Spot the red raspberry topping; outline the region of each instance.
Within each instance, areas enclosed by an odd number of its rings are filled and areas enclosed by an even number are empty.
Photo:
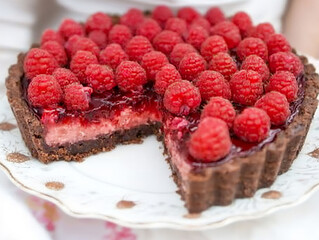
[[[175,45],[170,55],[170,62],[177,67],[179,66],[180,62],[184,56],[188,54],[189,53],[197,53],[196,49],[191,45],[186,43],[179,43]]]
[[[129,59],[127,55],[124,51],[119,44],[113,43],[111,44],[110,44],[103,50],[100,53],[99,59],[101,64],[109,65],[109,66],[115,70],[117,67],[121,62]]]
[[[103,32],[98,30],[94,30],[89,33],[88,38],[92,40],[100,49],[104,49],[107,45],[108,40],[107,39],[107,35]]]
[[[92,92],[92,89],[88,87],[84,87],[80,84],[72,84],[65,87],[64,92],[64,102],[68,110],[79,110],[84,111],[88,109],[89,107],[90,100],[90,96]]]
[[[167,55],[170,54],[170,53],[176,44],[181,43],[183,42],[182,38],[175,32],[167,30],[164,30],[156,36],[155,37],[153,40],[153,44],[155,49],[162,52]]]
[[[183,19],[188,23],[190,23],[195,19],[201,15],[193,8],[189,7],[183,7],[178,10],[177,15],[179,18]]]
[[[206,69],[206,62],[203,58],[203,57],[196,53],[189,53],[182,59],[179,65],[179,71],[183,79],[190,80],[194,80],[200,73]]]
[[[112,20],[107,14],[100,12],[96,12],[88,18],[85,24],[85,29],[87,33],[89,33],[96,30],[104,32],[106,34],[108,33],[112,26]]]
[[[233,129],[236,135],[243,140],[249,142],[260,142],[265,139],[266,139],[269,134],[270,128],[270,119],[266,112],[263,110],[258,108],[252,107],[251,108],[247,108],[243,110],[243,112],[236,117],[234,122],[234,126]]]
[[[24,60],[24,71],[28,79],[31,79],[36,76],[40,74],[52,74],[53,71],[59,66],[57,62],[53,56],[48,52],[44,50],[37,48],[33,48],[31,49],[30,49],[26,56]]]
[[[211,8],[207,11],[205,16],[208,21],[209,21],[211,25],[214,25],[218,23],[226,20],[226,19],[223,12],[222,12],[220,8],[216,7],[213,7]]]
[[[249,33],[253,27],[253,25],[252,21],[250,17],[246,12],[241,11],[239,12],[238,12],[233,16],[231,20],[239,29],[242,37],[247,37]]]
[[[269,55],[271,55],[278,52],[289,52],[291,51],[291,47],[288,41],[283,34],[271,34],[273,35],[269,36],[266,43],[267,43],[268,51],[269,51]]]
[[[205,59],[206,61],[210,61],[212,58],[212,56],[220,52],[224,52],[226,53],[228,52],[228,48],[226,43],[224,39],[221,36],[217,35],[216,35],[208,37],[202,44],[201,47],[201,54]]]
[[[63,68],[57,68],[52,74],[52,75],[57,81],[62,89],[63,89],[68,85],[75,83],[80,83],[78,79],[73,72],[72,73],[69,69]]]
[[[182,80],[180,73],[177,70],[174,65],[168,64],[167,64],[161,68],[162,69],[158,71],[155,77],[155,82],[154,86],[155,92],[161,95],[164,95],[165,91],[169,85],[170,85],[175,82]]]
[[[169,63],[167,57],[162,52],[156,51],[152,51],[150,52],[145,54],[142,59],[141,64],[141,66],[145,69],[147,76],[148,79],[151,80],[155,80],[155,76],[158,71],[165,65]]]
[[[84,36],[84,30],[81,24],[71,19],[65,19],[61,24],[58,31],[64,38],[66,40],[68,40],[71,36],[75,35]]]
[[[284,124],[290,115],[289,104],[284,94],[274,91],[267,93],[255,103],[255,107],[262,109],[267,113],[270,118],[271,123],[274,125],[280,125]]]
[[[233,59],[232,58],[228,53],[221,52],[214,55],[213,55],[212,59],[209,65],[209,70],[213,70],[221,73],[225,78],[225,79],[230,80],[232,76],[237,70],[237,66]]]
[[[235,24],[229,21],[218,22],[215,26],[214,25],[211,29],[211,35],[218,35],[222,36],[225,40],[227,44],[229,49],[231,49],[237,47],[237,46],[241,40],[241,37],[239,29]]]
[[[174,17],[173,18],[169,18],[166,22],[165,26],[165,30],[169,30],[177,33],[182,36],[184,36],[187,32],[187,24],[185,20],[180,18]]]
[[[96,56],[98,56],[100,51],[99,47],[90,39],[85,37],[79,37],[74,43],[71,50],[71,55],[74,55],[77,51],[82,50],[82,51],[86,51],[90,52]]]
[[[99,62],[98,61],[95,55],[94,56],[91,52],[85,51],[79,50],[81,51],[77,51],[73,57],[70,63],[70,70],[77,76],[81,83],[86,83],[86,78],[85,73],[86,67],[90,64],[96,64]]]
[[[246,70],[251,70],[255,71],[261,75],[263,81],[267,81],[269,77],[269,71],[268,67],[264,61],[263,59],[256,55],[251,55],[247,57],[246,57],[242,64],[241,69]]]
[[[151,41],[152,41],[155,36],[159,33],[160,33],[162,29],[161,28],[159,24],[153,19],[147,18],[149,19],[146,19],[138,26],[136,31],[136,35],[140,35],[145,37]]]
[[[41,40],[41,45],[48,41],[55,41],[62,45],[64,44],[64,40],[62,36],[57,32],[51,29],[47,29],[42,33]]]
[[[277,52],[279,53],[272,54],[269,58],[269,67],[272,73],[274,73],[278,71],[288,71],[292,73],[296,76],[297,76],[303,72],[304,68],[304,67],[300,59],[294,54],[290,52]]]
[[[195,25],[190,28],[186,38],[186,42],[192,45],[197,49],[199,50],[200,49],[203,42],[208,38],[209,34],[203,27],[196,25]]]
[[[134,34],[136,29],[144,20],[144,15],[142,11],[138,9],[134,8],[130,8],[125,14],[121,16],[120,21],[120,23],[125,25],[129,27],[131,29]]]
[[[32,79],[30,84],[28,87],[28,97],[31,104],[35,107],[40,107],[42,108],[55,106],[56,105],[61,101],[62,97],[62,91],[60,86],[56,79],[52,76],[43,74],[39,74],[41,75],[38,75]]]
[[[218,72],[213,71],[209,70],[206,70],[201,73],[198,77],[195,82],[195,84],[198,88],[200,91],[203,100],[209,100],[211,97],[218,96],[228,99],[232,98],[231,97],[231,93],[230,88],[228,83],[223,76],[223,75]]]
[[[232,144],[228,128],[225,122],[217,118],[207,117],[200,122],[196,131],[191,135],[189,143],[189,151],[192,156],[198,161],[203,162],[213,162],[218,160],[226,156],[230,151]]]
[[[224,98],[220,97],[212,97],[204,108],[201,114],[201,119],[203,119],[209,117],[213,117],[218,118],[224,121],[228,126],[230,128],[232,127],[234,120],[236,116],[236,112],[233,106],[230,101]]]
[[[155,8],[152,12],[152,18],[156,20],[162,27],[164,27],[166,22],[169,18],[173,17],[173,13],[171,9],[169,7],[162,5],[160,5],[156,7]]]
[[[45,50],[51,54],[56,60],[59,65],[61,66],[65,66],[67,63],[68,59],[65,51],[63,46],[58,43],[59,42],[53,41],[47,41],[41,45],[41,49]]]
[[[266,89],[267,92],[273,91],[277,91],[285,95],[289,103],[295,100],[296,100],[298,91],[298,84],[293,74],[287,71],[278,71],[269,79],[269,83]]]
[[[229,83],[230,83],[230,87],[232,94],[232,98],[234,102],[244,105],[253,105],[257,100],[263,93],[263,85],[261,76],[256,72],[251,70],[245,71],[247,70],[241,70],[233,75]]]
[[[85,76],[86,74],[88,84],[92,87],[93,91],[98,93],[102,93],[106,91],[110,90],[116,86],[116,84],[113,71],[110,67],[106,65],[95,64],[91,64],[86,67]]]
[[[70,37],[65,44],[65,49],[69,57],[73,55],[71,54],[74,50],[74,47],[76,43],[76,42],[82,37],[78,35],[74,35]]]
[[[252,30],[251,37],[254,37],[259,38],[266,42],[269,36],[270,36],[275,33],[275,31],[273,27],[270,23],[262,23],[260,24],[259,24]]]
[[[131,31],[127,26],[119,24],[117,24],[110,30],[108,38],[110,43],[117,43],[121,45],[124,49],[128,41],[132,38],[132,34]]]
[[[203,17],[199,17],[194,20],[193,21],[191,25],[191,27],[196,25],[199,26],[203,27],[207,32],[210,32],[211,25],[209,21],[205,18]]]
[[[199,90],[190,82],[185,80],[181,80],[171,84],[167,88],[164,95],[163,102],[166,109],[170,112],[177,115],[187,115],[191,112],[195,110],[200,105],[201,101],[201,96]]]
[[[136,62],[130,61],[122,61],[116,70],[116,81],[120,89],[125,92],[134,90],[138,91],[142,90],[143,86],[147,81],[146,73],[144,69]]]
[[[135,36],[128,42],[125,49],[127,54],[128,55],[130,60],[135,61],[141,61],[143,56],[147,53],[153,50],[152,44],[150,42],[146,37],[140,36]]]
[[[256,55],[260,57],[266,61],[268,58],[268,50],[266,45],[261,39],[257,38],[248,37],[248,38],[243,39],[239,44],[237,48],[237,54],[240,59],[240,60],[244,60],[247,57],[251,55]]]

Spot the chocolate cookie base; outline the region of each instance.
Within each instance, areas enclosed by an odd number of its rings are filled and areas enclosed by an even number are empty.
[[[168,152],[168,161],[172,169],[174,179],[179,188],[179,192],[185,202],[186,207],[190,213],[198,213],[214,205],[230,205],[235,198],[252,197],[258,188],[270,186],[274,181],[278,175],[287,171],[301,149],[317,106],[317,98],[319,83],[318,77],[313,66],[307,63],[307,58],[301,57],[305,67],[305,97],[296,116],[286,129],[277,134],[276,139],[272,142],[266,145],[259,151],[257,151],[248,156],[235,158],[221,165],[213,167],[203,168],[199,170],[194,170],[183,176],[179,170],[170,159],[170,153]],[[160,123],[152,123],[148,125],[144,125],[125,131],[115,132],[110,135],[101,136],[95,140],[82,142],[72,145],[67,145],[53,148],[46,145],[44,139],[44,130],[40,121],[29,108],[23,97],[21,82],[23,75],[23,66],[24,54],[18,55],[18,63],[12,66],[9,70],[9,75],[6,81],[7,93],[8,99],[19,126],[23,138],[33,157],[37,158],[44,163],[61,159],[69,161],[73,160],[80,161],[85,157],[99,152],[111,150],[117,143],[129,143],[138,141],[143,137],[154,133],[161,137],[159,131]]]

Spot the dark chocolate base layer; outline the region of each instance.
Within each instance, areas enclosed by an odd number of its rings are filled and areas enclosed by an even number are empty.
[[[218,166],[199,169],[189,172],[186,176],[181,174],[179,170],[170,159],[170,154],[167,150],[168,157],[168,161],[172,169],[175,182],[179,187],[179,191],[189,212],[194,213],[198,213],[214,205],[229,205],[235,198],[252,197],[258,188],[270,186],[274,181],[278,175],[287,171],[303,145],[304,141],[317,106],[317,97],[319,86],[319,78],[313,66],[307,63],[307,58],[301,57],[305,67],[305,97],[303,102],[300,107],[299,111],[287,128],[279,133],[274,141],[266,145],[259,151],[255,152],[248,156],[244,157],[238,157]],[[58,159],[80,161],[85,157],[103,151],[111,150],[117,143],[128,143],[140,141],[142,137],[152,134],[156,134],[161,137],[159,131],[160,123],[152,123],[124,131],[116,132],[110,135],[102,136],[95,140],[80,142],[76,144],[53,148],[46,145],[44,139],[44,130],[40,121],[29,108],[23,97],[21,82],[23,75],[23,66],[24,54],[18,55],[18,63],[12,66],[9,70],[9,75],[6,81],[7,93],[8,99],[19,126],[23,138],[33,157],[37,158],[45,164]]]

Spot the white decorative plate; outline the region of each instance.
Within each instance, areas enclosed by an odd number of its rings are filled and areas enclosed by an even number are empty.
[[[149,228],[165,227],[186,230],[215,228],[220,227],[235,221],[260,217],[279,209],[297,204],[310,195],[319,186],[319,160],[308,154],[319,147],[319,111],[317,111],[304,146],[301,152],[288,172],[279,177],[270,189],[260,189],[253,198],[237,200],[231,205],[226,207],[212,207],[200,215],[188,215],[179,196],[176,192],[177,189],[170,175],[170,170],[162,154],[163,150],[161,144],[152,137],[146,138],[143,144],[119,146],[111,152],[103,153],[90,157],[81,163],[56,162],[51,164],[45,165],[32,158],[26,161],[23,156],[30,156],[29,150],[25,146],[18,129],[7,123],[16,124],[5,95],[0,93],[0,136],[0,166],[17,186],[25,191],[53,202],[59,206],[67,213],[75,217],[104,219],[130,227]],[[268,192],[274,190],[278,192]]]

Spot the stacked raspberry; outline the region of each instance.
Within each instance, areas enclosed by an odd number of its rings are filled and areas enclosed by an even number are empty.
[[[113,90],[138,94],[143,94],[144,85],[148,83],[163,100],[164,112],[186,118],[193,112],[201,112],[201,119],[198,126],[189,139],[189,152],[196,160],[207,162],[216,161],[226,156],[232,148],[232,136],[251,143],[261,142],[267,138],[271,127],[285,124],[290,115],[290,107],[298,97],[298,77],[303,71],[303,65],[300,60],[291,50],[291,46],[284,36],[275,32],[270,23],[264,23],[254,26],[248,14],[241,11],[228,20],[219,8],[210,8],[203,17],[194,8],[187,7],[181,8],[176,15],[166,6],[157,6],[148,17],[137,9],[131,9],[118,20],[113,20],[109,15],[99,12],[91,15],[83,25],[71,19],[64,20],[57,31],[49,29],[43,33],[40,47],[31,49],[25,57],[24,66],[25,75],[30,82],[27,92],[29,101],[36,108],[64,108],[69,111],[84,111],[90,108],[90,97],[95,94],[103,95]]]

